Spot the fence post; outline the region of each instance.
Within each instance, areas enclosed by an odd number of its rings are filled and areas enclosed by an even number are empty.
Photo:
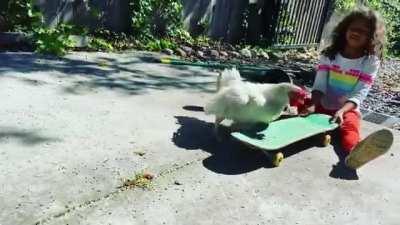
[[[244,32],[245,32],[242,25],[243,24],[244,16],[245,11],[248,5],[248,1],[240,0],[230,0],[233,2],[233,6],[232,11],[230,14],[229,27],[227,35],[227,38],[228,42],[232,43],[236,43],[241,40],[244,36]]]

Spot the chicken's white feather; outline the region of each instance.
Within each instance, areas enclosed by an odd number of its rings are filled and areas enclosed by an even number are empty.
[[[236,69],[226,69],[221,74],[219,78],[217,94],[208,102],[204,108],[206,114],[212,114],[219,118],[224,118],[233,120],[237,122],[261,122],[268,123],[278,118],[282,113],[284,109],[289,103],[288,93],[299,87],[289,83],[271,84],[259,84],[243,81],[239,73]]]

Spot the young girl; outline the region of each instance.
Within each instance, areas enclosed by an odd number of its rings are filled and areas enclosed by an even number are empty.
[[[384,41],[384,25],[377,13],[369,9],[357,9],[348,14],[336,27],[333,31],[332,38],[332,44],[322,51],[322,55],[319,63],[317,67],[317,72],[313,87],[312,98],[305,113],[315,112],[332,115],[332,120],[340,124],[339,129],[342,148],[347,156],[345,161],[347,166],[355,169],[376,157],[386,152],[390,147],[393,141],[393,136],[389,130],[383,130],[373,133],[360,143],[360,127],[361,115],[359,109],[360,105],[366,96],[377,75],[382,58],[382,53]]]

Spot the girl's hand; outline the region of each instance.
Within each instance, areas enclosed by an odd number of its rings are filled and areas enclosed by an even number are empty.
[[[337,122],[340,126],[343,122],[343,114],[347,112],[356,108],[356,104],[352,102],[348,101],[350,102],[346,102],[344,106],[336,112],[332,119],[329,121],[333,122]]]
[[[343,117],[344,111],[342,110],[338,110],[335,114],[331,119],[330,122],[334,123],[335,122],[339,124],[340,126],[343,122]]]
[[[315,111],[315,105],[311,105],[311,106],[306,107],[300,111],[299,111],[298,115],[303,117],[308,116],[310,114],[314,113]]]

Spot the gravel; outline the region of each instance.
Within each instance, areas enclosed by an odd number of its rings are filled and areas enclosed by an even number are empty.
[[[397,117],[400,117],[400,60],[393,59],[389,59],[384,62],[378,77],[375,82],[362,106],[366,109],[368,109],[375,112],[382,113]]]

